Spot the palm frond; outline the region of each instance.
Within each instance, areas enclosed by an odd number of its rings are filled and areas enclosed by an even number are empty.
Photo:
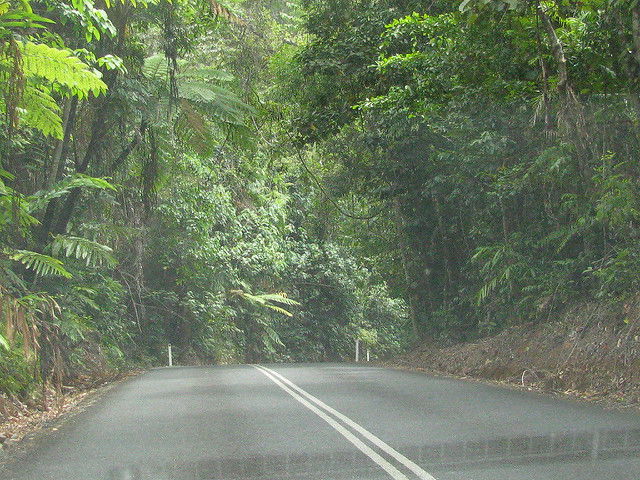
[[[21,263],[27,268],[34,271],[37,274],[41,276],[50,276],[48,275],[61,276],[67,278],[71,278],[72,274],[65,269],[62,261],[53,257],[32,251],[24,250],[5,249],[4,252],[10,259]]]
[[[100,190],[106,190],[117,191],[116,187],[104,178],[93,177],[86,175],[77,173],[57,183],[47,190],[39,191],[28,198],[29,204],[28,212],[35,212],[40,210],[45,207],[51,200],[65,195],[69,193],[75,188],[88,188]]]
[[[52,243],[52,254],[57,257],[61,252],[66,256],[85,261],[87,266],[96,266],[105,264],[110,267],[114,267],[117,263],[116,259],[113,255],[113,251],[110,247],[88,239],[81,237],[61,235],[56,235]]]
[[[6,187],[0,194],[0,226],[11,225],[18,225],[26,236],[29,228],[40,223],[38,219],[30,215],[31,205],[27,197],[23,197],[12,189]]]

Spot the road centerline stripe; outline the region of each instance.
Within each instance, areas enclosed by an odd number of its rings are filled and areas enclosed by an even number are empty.
[[[273,375],[272,375],[268,369],[255,365],[251,365],[255,368],[260,371],[282,389],[304,406],[322,419],[388,473],[394,480],[410,480],[405,475],[380,455],[368,446],[338,422],[294,391]]]
[[[255,368],[260,370],[272,379],[281,381],[284,385],[280,385],[284,390],[284,386],[288,386],[296,392],[310,401],[317,406],[341,421],[345,424],[350,427],[415,474],[420,480],[437,480],[415,463],[390,446],[382,440],[348,417],[329,406],[316,397],[307,392],[277,372],[261,365],[253,365]]]

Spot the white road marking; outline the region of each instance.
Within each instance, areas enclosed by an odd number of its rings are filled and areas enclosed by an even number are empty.
[[[278,373],[261,365],[255,365],[253,366],[272,378],[275,377],[324,410],[343,422],[361,435],[410,470],[419,478],[423,480],[437,480],[415,463],[394,449],[379,438],[343,414],[334,409],[296,385],[285,377]],[[281,388],[284,388],[281,384]]]
[[[286,392],[303,405],[321,418],[342,435],[361,451],[370,458],[388,473],[394,480],[410,480],[405,475],[385,459],[364,443],[352,433],[324,412],[295,392],[269,372],[271,371],[260,366],[252,365],[255,368],[260,371]]]

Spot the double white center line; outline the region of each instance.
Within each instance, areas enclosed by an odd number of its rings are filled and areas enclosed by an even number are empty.
[[[280,374],[268,368],[258,365],[252,366],[260,371],[282,389],[303,405],[322,419],[381,467],[395,480],[410,480],[407,476],[382,456],[365,443],[346,427],[349,427],[409,470],[421,480],[436,480],[434,477],[370,432],[343,414],[334,409],[296,385]]]

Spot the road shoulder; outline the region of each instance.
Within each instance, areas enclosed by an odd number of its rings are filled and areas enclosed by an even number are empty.
[[[111,390],[130,379],[141,374],[144,370],[136,370],[120,374],[113,378],[90,388],[60,396],[54,399],[50,399],[48,408],[44,410],[33,407],[25,407],[16,415],[12,416],[6,421],[0,424],[0,436],[5,439],[0,445],[0,467],[11,462],[29,449],[29,445],[51,433],[57,431],[58,427],[93,404]]]

